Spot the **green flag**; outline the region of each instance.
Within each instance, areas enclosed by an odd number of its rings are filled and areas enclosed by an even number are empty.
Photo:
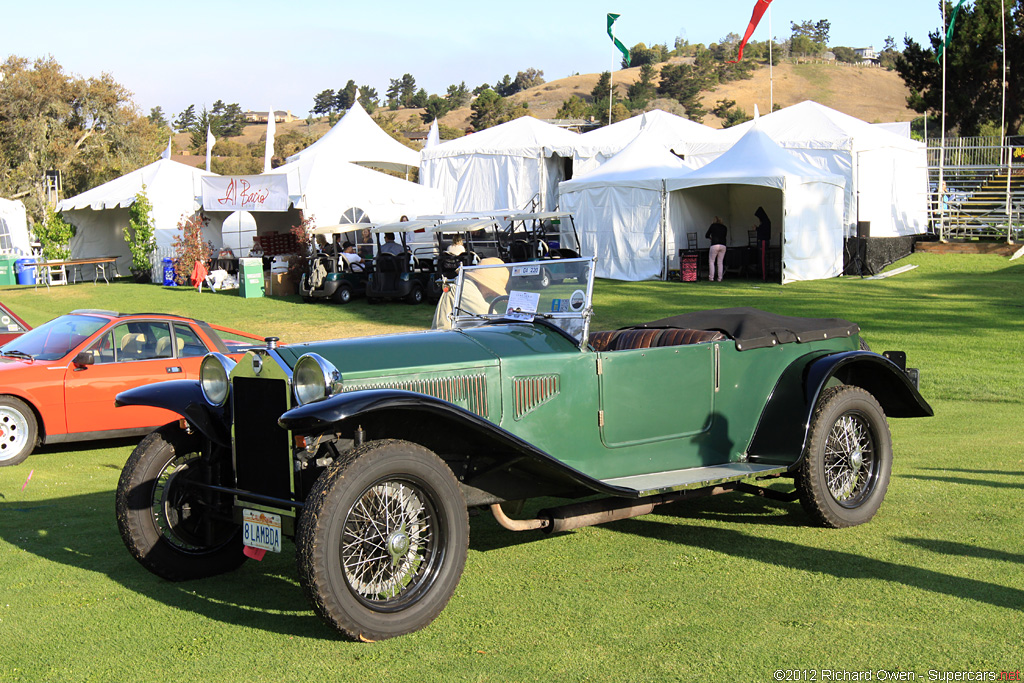
[[[952,13],[946,35],[946,38],[937,50],[936,59],[936,63],[941,62],[942,55],[946,47],[952,39],[956,18],[959,10],[966,0],[959,0]]]
[[[627,66],[631,64],[631,59],[629,51],[613,34],[613,25],[620,16],[619,14],[607,13],[607,32],[616,47],[622,54]]]

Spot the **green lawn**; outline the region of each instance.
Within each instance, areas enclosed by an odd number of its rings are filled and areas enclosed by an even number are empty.
[[[133,441],[45,447],[21,465],[0,470],[0,681],[553,681],[774,680],[775,669],[859,671],[904,670],[928,681],[928,671],[1015,671],[1024,666],[1024,523],[1024,387],[1020,371],[1024,345],[1024,264],[1000,257],[917,254],[899,264],[918,264],[918,269],[885,280],[839,279],[782,286],[738,281],[715,283],[597,283],[595,329],[606,329],[703,308],[749,305],[784,314],[843,317],[856,321],[874,350],[903,349],[922,373],[922,392],[936,410],[934,419],[893,420],[894,472],[886,502],[872,523],[843,531],[812,528],[798,503],[780,503],[736,495],[670,506],[653,515],[555,536],[503,531],[486,513],[473,518],[468,566],[454,597],[435,623],[418,633],[372,645],[342,642],[310,610],[297,583],[292,547],[223,577],[175,585],[157,578],[133,561],[119,539],[112,506],[116,481]],[[304,304],[295,299],[254,299],[142,285],[89,283],[50,289],[0,288],[0,298],[34,326],[74,307],[176,312],[289,341],[426,328],[431,317],[430,307]]]

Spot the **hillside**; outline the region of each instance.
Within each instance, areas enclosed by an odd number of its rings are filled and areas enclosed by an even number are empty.
[[[787,64],[774,66],[774,102],[784,107],[806,100],[812,100],[869,122],[909,121],[918,115],[906,106],[907,89],[897,74],[880,68],[822,63]],[[528,102],[531,114],[540,119],[552,119],[563,103],[575,94],[588,102],[599,77],[597,73],[577,75],[552,81],[516,94],[514,100]],[[769,113],[769,68],[763,67],[755,71],[752,79],[727,83],[704,95],[703,104],[709,111],[719,99],[731,99],[751,116],[756,102],[761,113]],[[320,118],[310,126],[303,120],[277,125],[277,135],[296,130],[303,131],[313,139],[320,138],[329,128],[326,118]],[[469,125],[471,110],[468,106],[450,112],[440,120],[443,125],[464,130]],[[624,94],[625,88],[639,78],[639,67],[614,72],[613,81],[620,95]],[[421,109],[401,109],[393,113],[398,123],[413,122],[414,129],[427,130],[420,118]],[[266,125],[247,125],[242,135],[231,139],[242,144],[257,142],[265,135]],[[176,152],[175,160],[201,167],[206,160],[200,156],[182,156]],[[656,100],[656,106],[681,115],[682,108],[671,100]],[[189,144],[189,133],[175,135],[175,147],[180,150]],[[717,129],[722,124],[713,114],[707,114],[703,123]]]

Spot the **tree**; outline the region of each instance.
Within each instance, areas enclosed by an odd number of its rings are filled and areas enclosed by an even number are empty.
[[[723,128],[728,128],[752,119],[742,108],[736,107],[736,101],[727,99],[719,99],[711,112],[721,120]]]
[[[575,94],[567,100],[563,102],[563,104],[554,117],[560,119],[585,119],[593,115],[593,107]]]
[[[885,40],[883,49],[879,54],[878,60],[880,65],[888,70],[892,71],[896,69],[897,63],[900,57],[900,53],[896,48],[895,39],[891,36],[887,36]]]
[[[424,108],[429,100],[428,94],[424,88],[420,88],[410,100],[408,106],[419,108]]]
[[[836,46],[831,49],[837,61],[847,63],[851,63],[855,64],[863,61],[862,57],[856,53],[853,48],[842,46]]]
[[[349,110],[353,106],[357,99],[358,95],[358,88],[354,81],[350,79],[344,88],[338,91],[334,101],[334,110],[343,114]]]
[[[474,129],[478,131],[497,125],[528,114],[528,106],[525,102],[520,106],[516,106],[492,90],[484,90],[471,105],[472,114],[470,121]]]
[[[660,80],[657,90],[658,94],[666,96],[676,100],[685,108],[689,119],[698,122],[702,122],[705,110],[700,101],[700,93],[704,88],[705,80],[696,65],[692,66],[687,64],[673,64],[662,67]]]
[[[61,66],[52,57],[31,61],[11,55],[0,66],[0,196],[21,195],[34,222],[42,221],[47,198],[45,173],[52,170],[62,173],[64,196],[70,196],[127,173],[153,161],[167,145],[166,133],[138,113],[128,91],[106,74],[88,78],[65,74]]]
[[[457,86],[453,84],[448,87],[445,98],[448,103],[449,110],[453,110],[465,106],[470,102],[471,97],[464,80]]]
[[[495,84],[493,91],[502,97],[508,97],[518,92],[514,80],[507,74]]]
[[[372,114],[378,108],[378,95],[376,89],[367,85],[359,87],[359,93],[358,100],[361,105],[368,113]]]
[[[141,189],[135,196],[135,200],[128,209],[129,215],[128,226],[124,228],[123,233],[124,240],[128,245],[132,258],[130,270],[137,280],[148,282],[151,275],[152,265],[152,254],[156,250],[155,231],[151,215],[153,207],[146,194],[146,188],[144,184]]]
[[[332,89],[326,89],[314,97],[314,105],[311,111],[315,114],[323,116],[328,114],[334,110],[335,104],[335,91]]]
[[[439,119],[449,112],[449,104],[447,100],[437,95],[430,95],[424,107],[424,111],[420,115],[421,119],[425,124],[429,124],[435,120]]]
[[[172,125],[177,132],[185,132],[191,130],[196,121],[195,105],[191,104],[177,116]]]
[[[827,45],[830,31],[830,21],[822,19],[816,22],[810,20],[806,20],[798,24],[791,22],[791,30],[793,37],[802,36],[806,37],[812,42]]]
[[[34,224],[34,232],[41,245],[43,258],[50,260],[62,260],[70,257],[70,240],[76,233],[76,228],[67,222],[48,205],[44,207],[43,220]]]
[[[416,93],[416,85],[415,78],[410,74],[406,73],[400,79],[390,79],[390,85],[386,93],[389,105],[392,109],[396,109],[400,106],[411,107],[411,102]]]
[[[598,107],[603,106],[602,103],[608,103],[611,89],[611,76],[609,71],[604,71],[599,75],[599,79],[591,92],[592,102]]]
[[[196,261],[204,262],[210,258],[213,250],[213,242],[203,241],[203,229],[208,221],[200,214],[195,214],[190,217],[182,217],[178,224],[178,229],[182,232],[171,240],[175,256],[174,266],[177,285],[183,285],[189,284]]]
[[[205,149],[207,138],[207,128],[209,125],[212,133],[212,126],[210,120],[210,115],[205,106],[204,106],[201,113],[191,128],[190,145],[191,149],[197,153]]]
[[[514,82],[517,93],[529,88],[539,86],[544,84],[543,71],[533,68],[528,68],[527,70],[518,72]]]
[[[629,101],[629,108],[633,110],[642,110],[651,99],[653,99],[656,93],[656,87],[653,81],[654,75],[654,68],[650,63],[645,63],[640,68],[640,79],[627,87],[627,98]]]
[[[1002,31],[999,0],[976,0],[974,4],[961,7],[955,25],[953,38],[945,49],[946,71],[946,124],[949,132],[956,132],[963,136],[976,136],[986,125],[998,127],[1001,119]],[[896,69],[910,91],[907,101],[909,106],[919,113],[936,112],[942,110],[942,65],[936,62],[935,55],[945,36],[944,30],[938,29],[928,35],[932,47],[927,49],[908,37],[904,39],[905,47],[902,55],[896,62]],[[1024,0],[1007,0],[1006,5],[1006,58],[1010,65],[1024,64]],[[1017,132],[1024,123],[1024,71],[1013,69],[1007,73],[1006,112],[1007,130]],[[947,16],[951,15],[952,5],[947,2]]]
[[[169,126],[164,113],[160,106],[156,106],[151,109],[148,119],[151,123],[160,128],[165,128]]]

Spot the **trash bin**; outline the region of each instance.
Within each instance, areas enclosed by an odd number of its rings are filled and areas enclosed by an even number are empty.
[[[0,286],[17,284],[17,273],[16,268],[17,256],[13,255],[0,255]]]
[[[258,258],[241,258],[239,261],[239,279],[240,295],[244,298],[258,298],[263,296],[264,292],[264,285],[263,266],[262,259]]]
[[[173,258],[168,257],[162,258],[163,268],[163,286],[176,286],[176,275]]]
[[[33,259],[19,259],[16,261],[17,277],[17,284],[22,285],[32,285],[36,284],[36,271],[37,267]]]

